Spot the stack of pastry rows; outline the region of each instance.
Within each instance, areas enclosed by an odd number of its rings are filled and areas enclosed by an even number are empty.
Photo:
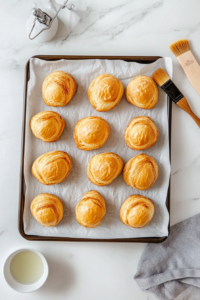
[[[140,154],[135,156],[124,165],[123,161],[117,154],[110,152],[106,152],[92,157],[89,162],[87,168],[87,174],[88,178],[94,185],[103,186],[110,184],[123,170],[123,178],[128,185],[138,190],[145,190],[150,188],[154,183],[158,176],[158,167],[156,161],[151,157],[145,154]],[[66,152],[60,151],[52,151],[44,154],[38,157],[34,162],[32,166],[32,174],[38,181],[45,185],[50,185],[59,183],[65,180],[69,174],[71,169],[71,158]],[[94,79],[90,85],[88,91],[88,98],[91,104],[96,111],[104,112],[113,109],[121,100],[124,93],[124,89],[122,83],[116,78],[109,74],[101,74]],[[82,118],[77,122],[74,131],[74,140],[77,147],[83,151],[88,151],[99,148],[108,140],[110,132],[110,127],[105,119],[95,116]],[[46,105],[55,107],[66,105],[72,99],[77,87],[76,81],[71,75],[62,71],[55,71],[47,76],[43,82],[42,91],[43,98]],[[143,150],[151,147],[157,142],[158,136],[158,131],[153,121],[149,117],[139,116],[132,119],[125,130],[124,137],[127,146],[134,150]],[[150,222],[154,214],[154,205],[153,201],[143,196],[134,194],[127,198],[122,205],[120,211],[120,219],[126,225],[135,228],[144,227]],[[106,207],[104,199],[100,193],[94,190],[90,190],[85,194],[76,206],[75,212],[77,221],[81,226],[92,228],[98,226],[101,222],[106,212]],[[156,104],[158,100],[158,90],[156,84],[150,77],[144,76],[139,76],[132,79],[128,85],[126,91],[126,98],[128,102],[142,109],[152,109]],[[37,221],[44,226],[54,226],[58,224],[63,217],[63,205],[60,199],[54,195],[45,193],[37,195],[31,202],[31,210],[32,214]],[[55,142],[61,135],[65,126],[64,120],[58,113],[51,111],[43,111],[32,117],[30,124],[32,132],[35,137],[45,142]]]

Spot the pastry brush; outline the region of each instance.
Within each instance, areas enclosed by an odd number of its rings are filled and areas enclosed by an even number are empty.
[[[199,95],[200,95],[200,67],[193,54],[190,49],[189,41],[186,39],[182,39],[170,45],[170,50],[174,53],[183,69],[192,85]]]
[[[172,101],[190,115],[199,127],[200,127],[200,119],[194,114],[189,105],[186,99],[173,82],[165,71],[161,68],[160,68],[152,74],[152,77],[155,82],[159,85],[172,100]]]

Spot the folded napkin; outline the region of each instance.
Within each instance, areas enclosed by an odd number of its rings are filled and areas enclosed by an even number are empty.
[[[134,278],[142,290],[147,290],[153,293],[159,300],[200,300],[200,214],[195,215],[195,216],[177,224],[171,227],[170,234],[167,240],[160,244],[148,244],[143,253],[139,263],[137,271]]]

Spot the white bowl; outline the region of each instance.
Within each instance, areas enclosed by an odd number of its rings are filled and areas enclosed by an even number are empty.
[[[25,248],[26,249],[21,249],[14,252],[9,255],[5,262],[4,267],[4,276],[6,281],[10,287],[19,292],[24,293],[32,292],[40,288],[45,282],[48,276],[49,271],[48,264],[44,256],[39,252],[33,249]],[[10,270],[10,264],[14,256],[20,252],[22,252],[23,251],[31,251],[38,255],[41,259],[43,263],[44,269],[43,275],[42,275],[38,281],[32,284],[22,284],[16,281],[12,276]]]

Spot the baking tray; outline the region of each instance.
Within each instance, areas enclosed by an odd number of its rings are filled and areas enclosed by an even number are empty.
[[[167,236],[159,237],[126,238],[104,239],[99,239],[59,237],[48,237],[36,235],[27,235],[24,230],[23,218],[25,197],[25,191],[24,168],[24,160],[25,138],[26,109],[27,99],[27,92],[28,82],[30,77],[29,68],[30,60],[28,60],[25,69],[24,97],[23,104],[23,120],[22,129],[21,152],[21,160],[20,177],[19,200],[18,223],[18,230],[22,237],[28,240],[33,241],[56,241],[91,242],[117,242],[148,243],[160,243],[167,239]],[[37,58],[48,61],[52,61],[64,59],[69,60],[105,59],[112,60],[122,60],[130,62],[135,62],[143,64],[153,63],[157,60],[163,57],[157,56],[76,56],[54,55],[38,55],[31,58]],[[168,97],[168,108],[169,142],[169,148],[170,162],[171,160],[171,128],[172,106],[172,102]],[[166,206],[170,216],[170,178],[169,180],[169,185],[166,200]],[[170,233],[170,228],[168,223],[168,229]]]

